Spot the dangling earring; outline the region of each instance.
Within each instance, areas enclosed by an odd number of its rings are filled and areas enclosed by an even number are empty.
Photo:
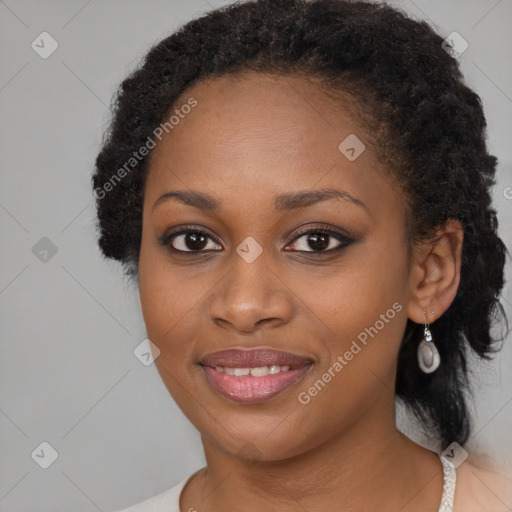
[[[436,346],[432,341],[432,336],[429,327],[428,319],[425,310],[422,308],[426,318],[426,322],[424,330],[424,337],[418,346],[417,355],[419,366],[422,371],[427,374],[434,372],[440,366],[440,356]]]

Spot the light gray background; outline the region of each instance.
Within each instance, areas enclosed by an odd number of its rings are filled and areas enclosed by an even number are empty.
[[[199,0],[102,1],[98,0],[48,1],[0,0],[0,208],[1,230],[0,259],[0,433],[0,511],[107,511],[118,509],[163,491],[205,464],[199,436],[171,399],[154,366],[144,367],[132,352],[146,336],[136,290],[124,279],[119,264],[103,261],[97,248],[90,177],[102,135],[110,116],[108,105],[118,84],[152,45],[191,18],[227,2]],[[418,18],[427,19],[443,37],[456,30],[469,42],[469,49],[459,58],[468,83],[481,95],[487,115],[490,149],[499,159],[499,180],[493,194],[500,218],[500,233],[509,248],[512,244],[512,189],[506,189],[512,186],[512,98],[511,37],[512,0],[449,1],[405,0],[394,3]],[[509,343],[484,374],[480,367],[477,379],[476,429],[467,449],[487,452],[505,462],[512,457],[510,430],[512,415],[512,349]],[[60,46],[46,61],[31,48],[31,42],[43,31],[48,31]],[[30,456],[43,440],[53,445],[60,457],[45,471]],[[58,252],[44,263],[31,250],[42,237],[50,238]],[[501,298],[508,315],[512,318],[512,292],[509,284]],[[506,272],[510,281],[510,262]]]

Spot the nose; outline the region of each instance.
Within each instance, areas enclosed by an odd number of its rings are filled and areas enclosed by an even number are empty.
[[[214,295],[210,303],[209,312],[214,323],[220,327],[229,328],[246,333],[262,328],[276,327],[288,323],[292,317],[294,309],[292,300],[293,294],[287,285],[267,264],[265,258],[261,256],[251,263],[247,262],[235,253],[233,264],[229,273],[214,290]]]

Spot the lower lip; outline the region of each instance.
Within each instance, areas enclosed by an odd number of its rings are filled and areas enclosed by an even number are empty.
[[[202,366],[203,370],[210,385],[218,392],[225,397],[234,401],[246,403],[255,403],[268,400],[278,395],[299,381],[310,369],[312,365],[310,364],[298,369],[293,369],[275,374],[260,377],[256,377],[249,375],[240,377],[229,375],[224,372],[220,372],[210,367]]]

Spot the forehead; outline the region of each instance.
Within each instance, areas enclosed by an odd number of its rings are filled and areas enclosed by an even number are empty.
[[[237,75],[227,75],[197,83],[187,90],[175,103],[172,114],[193,97],[198,105],[164,137],[175,148],[186,150],[189,145],[200,146],[206,151],[224,150],[231,153],[245,145],[264,146],[267,151],[261,158],[270,153],[281,155],[302,150],[310,154],[312,149],[318,152],[337,150],[340,138],[355,132],[363,139],[367,137],[359,120],[357,107],[353,98],[340,92],[338,101],[328,96],[322,82],[318,79],[287,75],[275,75],[252,72]]]
[[[357,106],[350,96],[340,94],[339,102],[326,95],[319,80],[291,76],[245,73],[238,76],[229,75],[198,83],[188,89],[174,105],[172,115],[192,98],[198,103],[188,114],[181,113],[178,123],[165,134],[154,150],[150,163],[146,191],[153,203],[167,189],[186,189],[203,190],[216,197],[255,203],[265,208],[274,204],[269,198],[293,190],[333,187],[347,190],[355,195],[364,195],[369,203],[385,190],[376,191],[379,180],[390,187],[390,179],[376,157],[364,128],[358,117]],[[346,146],[354,146],[359,156],[355,159],[347,159]]]

